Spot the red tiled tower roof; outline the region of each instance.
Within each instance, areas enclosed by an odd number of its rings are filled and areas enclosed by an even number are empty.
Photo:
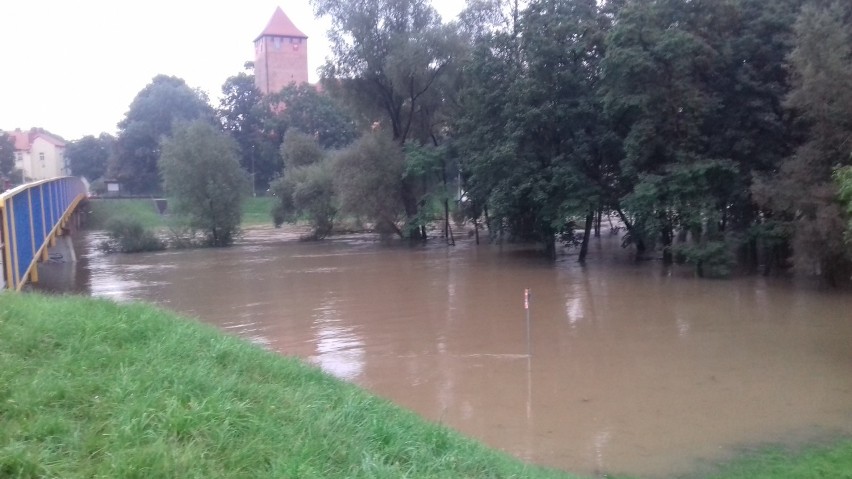
[[[297,38],[308,38],[305,34],[300,31],[287,16],[280,7],[277,7],[272,17],[264,30],[255,40],[256,41],[264,36],[294,37]]]

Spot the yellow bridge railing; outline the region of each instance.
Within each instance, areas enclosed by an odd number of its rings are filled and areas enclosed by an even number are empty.
[[[63,177],[39,181],[19,186],[0,195],[0,239],[2,239],[2,254],[3,272],[5,288],[12,291],[19,291],[27,281],[38,282],[37,262],[48,258],[48,248],[55,243],[56,237],[63,234],[63,229],[79,203],[86,198],[86,188],[81,179],[73,177]]]

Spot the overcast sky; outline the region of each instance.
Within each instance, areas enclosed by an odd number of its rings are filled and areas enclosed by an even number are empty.
[[[312,83],[318,79],[317,72],[329,51],[326,35],[327,22],[315,18],[307,0],[221,0],[215,1],[183,0],[110,1],[92,0],[19,0],[3,3],[1,8],[0,46],[0,130],[44,128],[69,140],[103,132],[115,134],[116,124],[122,119],[135,95],[158,74],[174,75],[207,92],[215,107],[224,79],[243,71],[244,62],[254,59],[253,41],[266,25],[277,6],[281,7],[299,29],[308,36],[309,72]],[[464,6],[464,0],[432,0],[444,20],[454,18]]]

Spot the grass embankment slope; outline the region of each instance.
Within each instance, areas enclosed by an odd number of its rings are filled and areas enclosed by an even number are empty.
[[[0,477],[73,477],[287,478],[514,477],[547,478],[565,475],[528,466],[405,411],[293,359],[282,357],[207,327],[143,305],[118,305],[101,300],[0,294]]]
[[[153,199],[123,199],[97,199],[88,201],[88,209],[90,213],[87,219],[87,226],[93,229],[103,229],[106,225],[110,218],[136,219],[145,229],[153,230],[168,227],[168,218],[160,215],[157,211]],[[248,197],[243,200],[242,207],[242,226],[246,227],[272,224],[271,210],[274,198],[270,197]]]

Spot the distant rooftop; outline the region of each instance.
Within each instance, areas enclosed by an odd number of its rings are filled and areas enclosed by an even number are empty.
[[[262,37],[267,36],[291,37],[302,38],[308,38],[304,33],[299,30],[287,16],[280,7],[277,7],[272,17],[264,30],[255,40],[256,41]]]

